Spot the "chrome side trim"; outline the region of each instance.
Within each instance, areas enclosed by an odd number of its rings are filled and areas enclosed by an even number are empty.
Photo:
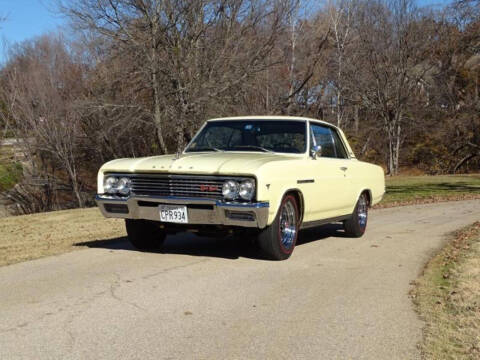
[[[348,219],[351,218],[352,214],[348,215],[347,215],[336,217],[319,220],[307,222],[302,223],[301,228],[302,229],[306,229],[311,228],[336,222],[340,222]]]
[[[297,180],[297,184],[313,183],[316,181],[313,179],[300,179],[302,180]]]
[[[238,209],[239,208],[248,208],[246,209],[255,208],[269,208],[269,203],[267,202],[247,203],[240,203],[224,202],[218,201],[217,200],[216,205],[220,207],[227,207],[229,208],[234,207]]]

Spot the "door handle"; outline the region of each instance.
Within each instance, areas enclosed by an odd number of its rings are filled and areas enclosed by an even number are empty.
[[[339,168],[343,171],[349,170],[348,169],[348,167],[347,167],[344,166]]]

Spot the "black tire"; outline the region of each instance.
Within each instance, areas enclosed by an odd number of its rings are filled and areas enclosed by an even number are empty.
[[[136,248],[140,250],[156,250],[161,248],[165,239],[166,235],[165,231],[161,229],[155,222],[146,220],[136,219],[126,219],[125,221],[128,238],[131,244]]]
[[[288,194],[283,199],[275,219],[270,226],[266,227],[258,234],[257,241],[259,246],[266,258],[273,260],[285,260],[290,257],[295,247],[298,238],[299,222],[299,213],[297,201],[294,195]],[[286,225],[289,231],[284,231]],[[282,237],[282,234],[289,234],[286,236]],[[291,214],[295,217],[292,219]],[[284,211],[289,214],[283,213]]]
[[[349,237],[361,237],[365,232],[367,226],[368,216],[368,209],[369,203],[367,195],[364,193],[362,193],[358,200],[351,218],[344,221],[344,225],[345,235]]]

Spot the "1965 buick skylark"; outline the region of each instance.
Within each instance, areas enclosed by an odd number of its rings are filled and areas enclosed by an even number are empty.
[[[137,249],[153,249],[161,246],[167,234],[188,230],[204,235],[246,234],[256,239],[265,256],[277,260],[287,259],[294,250],[300,229],[333,222],[343,222],[346,236],[359,237],[365,232],[369,207],[379,202],[385,192],[384,175],[381,167],[357,160],[341,130],[323,121],[299,117],[258,116],[214,119],[207,121],[181,154],[112,160],[99,169],[97,203],[104,216],[126,219],[126,228],[129,240]]]

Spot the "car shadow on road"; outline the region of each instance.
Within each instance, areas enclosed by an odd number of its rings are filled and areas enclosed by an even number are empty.
[[[157,251],[147,251],[153,253],[174,254],[183,255],[209,257],[214,257],[234,260],[242,257],[251,259],[264,260],[260,253],[258,246],[255,242],[254,238],[243,238],[241,239],[231,236],[224,238],[214,238],[200,237],[190,233],[178,233],[180,234],[168,236],[161,250]],[[330,224],[319,227],[300,231],[297,247],[302,246],[315,241],[321,241],[328,238],[335,237],[345,237],[342,226],[338,224]],[[126,237],[117,237],[117,238],[97,240],[78,243],[74,246],[85,246],[91,248],[101,248],[108,249],[113,251],[117,250],[138,251],[131,245]]]

